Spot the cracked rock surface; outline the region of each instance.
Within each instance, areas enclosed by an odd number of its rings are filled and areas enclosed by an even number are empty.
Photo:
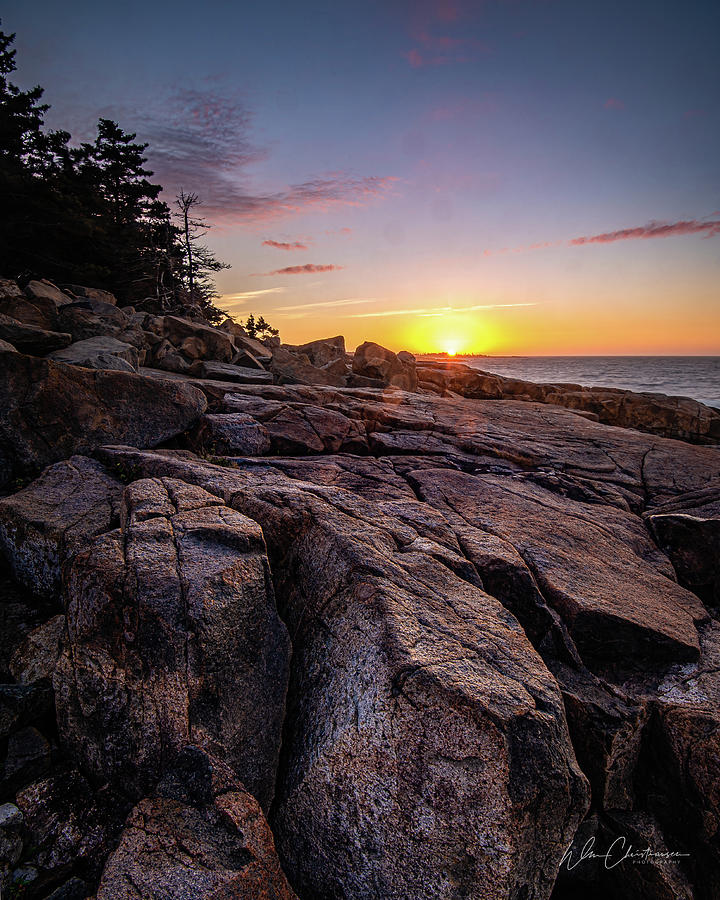
[[[141,800],[130,813],[117,848],[108,859],[97,893],[97,900],[210,900],[290,900],[296,898],[278,863],[271,832],[256,800],[238,782],[232,771],[191,745],[183,750],[161,780],[153,797]]]
[[[720,455],[717,450],[603,425],[571,411],[546,404],[451,399],[395,391],[304,386],[244,387],[228,393],[214,416],[222,423],[238,416],[244,432],[264,437],[214,463],[187,453],[105,448],[102,459],[134,467],[145,476],[178,478],[201,487],[263,526],[280,607],[294,645],[281,765],[271,820],[285,870],[303,897],[530,897],[571,896],[582,882],[558,866],[587,812],[599,839],[609,841],[628,830],[695,858],[633,884],[641,897],[687,883],[698,897],[712,897],[718,870],[713,771],[718,752],[716,689],[713,594],[692,591],[693,577],[675,565],[686,545],[667,527],[660,542],[646,521],[655,511],[693,509],[719,489]],[[324,421],[335,437],[298,440],[300,423]],[[685,812],[682,827],[669,812],[681,795]],[[619,882],[600,872],[598,884],[613,892]],[[676,682],[689,672],[693,699]],[[704,515],[712,521],[715,507],[705,502]]]
[[[277,615],[260,526],[201,489],[170,478],[136,480],[124,490],[120,528],[100,536],[66,568],[63,590],[67,620],[67,643],[53,677],[61,739],[97,778],[110,777],[138,796],[145,794],[182,745],[195,742],[229,761],[248,789],[267,807],[273,794],[287,681],[289,646],[286,628]]]
[[[17,633],[9,665],[19,682],[7,695],[45,691],[52,673],[60,745],[93,784],[107,783],[135,806],[101,876],[97,898],[228,897],[527,900],[618,898],[711,900],[720,895],[720,647],[717,552],[720,450],[603,424],[552,402],[470,399],[365,386],[216,384],[208,413],[198,408],[187,433],[164,448],[139,449],[127,438],[48,469],[39,481],[0,504],[0,530],[6,555],[27,587],[59,584],[62,616]],[[591,838],[600,854],[619,839],[666,855],[639,863],[567,865]],[[34,727],[38,718],[19,712],[8,729]]]

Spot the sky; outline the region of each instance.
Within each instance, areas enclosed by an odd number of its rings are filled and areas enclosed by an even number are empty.
[[[115,4],[66,0],[4,0],[1,29],[17,33],[17,84],[44,86],[49,126],[65,128],[79,141],[92,138],[98,117],[110,117],[148,143],[149,164],[170,203],[179,188],[201,195],[211,250],[233,267],[217,276],[221,307],[238,319],[262,314],[290,344],[343,333],[349,349],[368,339],[397,350],[495,354],[720,354],[720,4],[715,0],[412,0],[240,3],[131,0]]]

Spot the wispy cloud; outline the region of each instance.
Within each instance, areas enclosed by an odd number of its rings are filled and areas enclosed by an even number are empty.
[[[625,105],[623,101],[617,98],[611,97],[606,100],[604,104],[604,109],[612,109],[621,110],[625,109]]]
[[[567,243],[572,246],[598,243],[602,244],[631,239],[648,239],[684,235],[703,234],[707,237],[711,237],[720,233],[720,220],[685,220],[672,223],[660,222],[651,222],[644,226],[623,229],[591,236],[583,236],[572,239]]]
[[[220,299],[224,301],[240,301],[253,298],[257,296],[276,293],[284,293],[286,289],[280,286],[258,290],[242,292],[224,295]]]
[[[536,306],[535,301],[525,303],[495,304],[480,304],[464,307],[454,307],[450,306],[409,309],[386,310],[374,312],[353,314],[351,318],[363,318],[416,315],[426,317],[442,316],[453,313],[462,314],[475,311],[514,308]]]
[[[565,246],[580,246],[590,244],[605,244],[624,240],[647,239],[699,234],[709,238],[720,234],[720,219],[714,218],[702,220],[696,219],[679,221],[671,223],[654,221],[644,226],[628,228],[589,236],[582,236],[567,240],[544,241],[522,246],[483,250],[483,257],[491,257],[522,253],[547,248]],[[713,212],[713,217],[719,214]]]
[[[376,302],[377,298],[349,298],[329,301],[321,301],[303,304],[275,307],[273,311],[292,311],[315,308],[331,308],[347,305],[353,305],[364,304],[372,302]]]
[[[342,171],[330,172],[272,190],[258,190],[250,169],[268,158],[268,150],[257,145],[251,138],[252,113],[244,98],[216,90],[187,90],[157,98],[149,114],[140,119],[134,110],[113,110],[108,113],[136,129],[140,138],[149,142],[148,157],[157,181],[163,184],[166,197],[172,197],[181,188],[198,192],[203,202],[204,211],[210,221],[223,225],[266,222],[307,210],[326,211],[339,206],[363,206],[386,195],[399,179],[393,176],[364,176]]]
[[[262,243],[263,246],[267,246],[286,251],[297,250],[308,250],[308,244],[297,241],[293,242],[281,242],[273,240],[264,240]]]
[[[415,46],[401,54],[414,69],[429,66],[440,66],[468,62],[481,52],[486,52],[490,49],[487,44],[469,35],[465,27],[461,33],[451,34],[446,32],[453,25],[458,32],[457,23],[461,17],[459,5],[451,2],[437,3],[416,3],[409,33]],[[439,28],[443,28],[443,33],[438,33]]]
[[[334,271],[345,267],[331,264],[326,265],[308,264],[303,265],[291,266],[264,273],[255,273],[250,277],[259,277],[279,275],[311,274],[314,273]]]

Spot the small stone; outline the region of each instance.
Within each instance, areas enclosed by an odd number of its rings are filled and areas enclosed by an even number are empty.
[[[36,881],[39,876],[38,870],[32,866],[27,866],[17,869],[13,873],[13,883],[18,886],[31,884],[32,882]]]
[[[22,823],[23,819],[23,815],[18,807],[11,803],[7,803],[0,805],[0,828],[7,828],[16,827]]]

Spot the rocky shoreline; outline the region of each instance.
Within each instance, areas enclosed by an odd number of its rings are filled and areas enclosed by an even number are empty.
[[[298,346],[256,341],[230,320],[222,325],[117,307],[113,296],[87,288],[0,281],[0,532],[3,646],[0,655],[0,873],[2,897],[71,898],[477,898],[481,900],[718,897],[720,889],[720,412],[687,399],[566,385],[534,385],[443,362],[431,365],[367,342],[348,355],[341,336]],[[582,857],[591,838],[598,855],[613,847],[651,848],[643,863]]]

